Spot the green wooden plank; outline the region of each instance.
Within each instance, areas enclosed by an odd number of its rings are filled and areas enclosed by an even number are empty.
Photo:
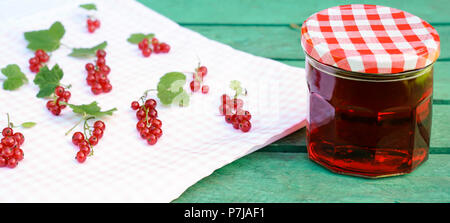
[[[192,0],[188,1],[182,0],[139,0],[139,1],[160,13],[178,22],[187,23],[271,23],[300,23],[315,12],[334,6],[348,4],[362,3],[383,5],[400,9],[414,14],[430,22],[439,23],[449,23],[448,14],[450,10],[450,5],[447,0],[435,0],[431,1],[415,0],[400,1],[384,0],[373,1],[365,0],[304,0],[300,1],[296,0],[279,0],[275,1],[259,0]]]
[[[450,155],[444,154],[435,154],[430,156],[429,160],[409,175],[377,179],[368,179],[335,174],[308,160],[306,153],[253,153],[238,160],[216,171],[210,176],[200,181],[189,189],[179,198],[173,202],[441,202],[450,203]]]
[[[450,123],[450,105],[433,105],[433,116],[432,129],[430,151],[431,154],[450,154],[450,142],[449,138],[450,134],[450,126],[447,124]],[[259,150],[261,152],[303,152],[303,153],[307,152],[305,137],[306,137],[306,132],[305,128],[303,128]]]
[[[186,27],[200,33],[209,38],[226,44],[236,49],[260,56],[271,58],[305,59],[305,57],[300,44],[300,31],[284,26],[248,26],[188,26]],[[437,26],[435,27],[439,34],[441,39],[441,54],[439,59],[446,60],[448,61],[450,57],[450,26]]]

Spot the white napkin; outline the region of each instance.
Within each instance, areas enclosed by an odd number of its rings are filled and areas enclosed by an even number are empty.
[[[24,151],[25,159],[14,169],[0,168],[0,202],[169,202],[177,198],[189,187],[219,168],[241,157],[265,146],[287,135],[304,126],[306,114],[306,84],[304,70],[245,53],[206,38],[201,35],[182,27],[135,1],[94,1],[98,9],[96,15],[101,21],[101,27],[92,34],[88,33],[86,27],[86,11],[77,6],[83,1],[72,1],[56,6],[48,5],[47,9],[26,16],[1,18],[0,39],[1,50],[0,69],[9,64],[18,64],[31,82],[16,91],[0,90],[0,118],[1,128],[6,126],[6,112],[10,113],[13,123],[33,121],[38,123],[33,129],[16,129],[25,135]],[[54,21],[61,21],[66,30],[62,43],[73,47],[91,47],[103,41],[108,41],[106,60],[112,71],[109,76],[113,87],[112,92],[94,97],[85,81],[86,73],[83,66],[95,59],[78,59],[66,56],[72,51],[63,47],[52,53],[49,65],[59,64],[65,72],[61,83],[72,84],[70,104],[86,104],[96,100],[104,110],[117,106],[118,110],[112,117],[105,118],[106,128],[104,136],[95,148],[95,154],[82,165],[74,160],[77,149],[71,142],[71,137],[63,134],[80,119],[68,107],[56,118],[46,108],[46,100],[35,98],[38,88],[32,82],[35,75],[28,70],[28,60],[34,53],[27,49],[23,33],[32,30],[47,29]],[[205,95],[198,93],[192,94],[190,105],[186,108],[158,106],[159,117],[163,123],[162,129],[164,133],[156,145],[150,146],[140,137],[135,127],[137,120],[130,106],[131,101],[138,99],[146,89],[155,88],[162,74],[173,71],[193,71],[200,60],[209,69],[204,83],[210,86],[210,92]],[[236,130],[219,115],[220,95],[230,93],[229,84],[231,80],[239,80],[248,91],[248,96],[244,97],[244,108],[252,113],[252,130],[246,134]],[[144,58],[136,45],[126,42],[131,33],[147,33],[155,33],[157,38],[170,44],[172,50],[167,54],[152,54],[150,58]],[[10,1],[9,11],[21,9],[11,4],[20,4],[20,1]],[[192,79],[192,75],[186,74],[188,82],[185,88],[189,89],[188,84]],[[80,125],[75,131],[83,130]]]

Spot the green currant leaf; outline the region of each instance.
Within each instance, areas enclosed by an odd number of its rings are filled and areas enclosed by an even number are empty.
[[[0,71],[8,78],[4,81],[3,85],[3,89],[8,90],[15,90],[17,89],[26,83],[28,83],[28,80],[24,73],[22,73],[19,66],[15,64],[12,64],[8,65]]]
[[[170,72],[161,77],[159,82],[157,86],[157,91],[158,91],[157,95],[160,100],[163,104],[168,105],[173,103],[175,98],[177,98],[177,102],[179,102],[185,106],[189,105],[189,96],[183,88],[186,82],[186,77],[183,73],[177,72]]]
[[[70,54],[68,55],[70,56],[79,58],[83,58],[92,57],[96,55],[97,50],[101,49],[105,49],[107,45],[107,41],[105,41],[93,47],[89,48],[74,48]]]
[[[112,115],[114,111],[117,111],[117,109],[115,108],[105,111],[101,111],[101,109],[96,101],[93,102],[89,104],[76,105],[72,104],[68,104],[68,105],[72,110],[75,113],[84,115],[88,115],[92,116],[99,117],[106,115]]]
[[[190,99],[189,95],[185,90],[181,90],[183,91],[176,96],[175,96],[172,102],[173,104],[177,104],[181,107],[187,107],[189,105]]]
[[[20,125],[24,128],[31,128],[35,126],[37,124],[34,122],[25,122]]]
[[[126,40],[129,42],[133,44],[137,44],[142,41],[142,40],[146,38],[150,40],[151,39],[155,36],[153,33],[148,34],[138,33],[134,33],[136,34],[131,34],[131,36]]]
[[[63,25],[58,21],[54,23],[49,29],[45,30],[32,31],[23,33],[25,38],[28,42],[27,48],[32,49],[30,50],[36,51],[37,49],[41,49],[48,52],[51,52],[59,48],[60,44],[60,41],[65,34],[65,30]]]
[[[38,98],[41,98],[50,96],[54,91],[56,87],[60,85],[60,80],[61,80],[63,76],[63,72],[61,68],[56,63],[50,71],[47,66],[42,67],[39,72],[35,75],[34,83],[39,86],[40,90],[37,95]]]
[[[91,3],[87,4],[83,4],[78,6],[82,8],[83,8],[87,10],[97,10],[97,8],[95,4]]]

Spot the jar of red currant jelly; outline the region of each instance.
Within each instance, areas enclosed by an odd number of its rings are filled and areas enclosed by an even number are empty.
[[[438,33],[431,25],[418,17],[400,10],[376,5],[344,5],[323,10],[311,16],[303,23],[301,41],[306,57],[306,70],[309,93],[309,112],[307,116],[307,141],[309,158],[334,172],[371,178],[398,175],[408,173],[427,160],[430,140],[433,81],[433,65],[439,55],[440,43]]]

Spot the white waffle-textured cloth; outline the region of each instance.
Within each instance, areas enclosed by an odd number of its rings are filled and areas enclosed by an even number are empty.
[[[6,126],[6,112],[10,113],[13,123],[32,121],[39,123],[32,129],[16,129],[25,135],[26,139],[23,147],[25,158],[15,169],[0,168],[0,202],[169,202],[177,198],[189,187],[219,168],[237,159],[277,140],[304,126],[306,114],[306,96],[307,91],[304,70],[245,53],[206,38],[199,34],[182,27],[137,2],[131,1],[94,1],[99,9],[96,15],[101,21],[101,28],[89,35],[86,28],[86,11],[78,7],[81,1],[72,1],[27,15],[13,18],[1,18],[0,37],[1,52],[0,63],[1,69],[8,64],[18,64],[30,80],[29,84],[13,92],[0,89],[0,124]],[[71,142],[71,137],[63,134],[81,118],[66,108],[59,117],[54,116],[45,108],[46,100],[35,98],[38,88],[32,82],[35,75],[28,70],[28,59],[33,56],[23,36],[24,31],[47,29],[54,21],[61,21],[66,30],[62,43],[73,47],[89,47],[108,40],[106,61],[112,70],[109,76],[113,87],[112,92],[94,97],[85,81],[86,73],[83,66],[94,59],[80,59],[68,57],[70,49],[62,47],[51,54],[50,65],[59,64],[64,70],[63,84],[72,84],[70,103],[85,104],[96,100],[104,110],[117,106],[118,110],[113,116],[103,119],[107,125],[104,136],[95,148],[95,155],[88,158],[84,164],[78,164],[74,159],[77,149]],[[192,71],[197,65],[199,59],[209,70],[204,82],[210,86],[210,92],[206,95],[198,93],[191,95],[191,104],[186,108],[158,106],[159,117],[162,121],[164,134],[155,146],[149,146],[140,137],[135,127],[137,120],[130,106],[131,101],[138,99],[146,89],[155,88],[160,77],[169,71]],[[249,93],[244,99],[244,108],[252,113],[252,130],[247,134],[232,128],[219,114],[220,94],[231,93],[228,87],[230,80],[240,80]],[[170,54],[154,54],[149,58],[144,58],[136,45],[129,44],[126,40],[131,33],[155,33],[157,38],[172,45]],[[10,10],[21,10],[10,5]],[[188,82],[193,78],[187,74]]]

